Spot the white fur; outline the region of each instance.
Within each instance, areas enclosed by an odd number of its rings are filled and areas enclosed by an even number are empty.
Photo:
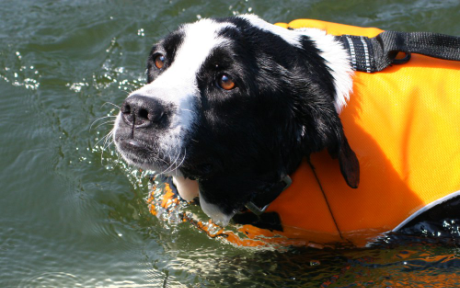
[[[349,56],[346,50],[341,43],[335,40],[333,35],[328,35],[325,31],[311,28],[303,28],[294,30],[290,30],[271,24],[252,14],[241,15],[241,17],[247,20],[254,26],[277,35],[290,44],[299,48],[302,48],[300,41],[302,35],[310,36],[317,48],[321,51],[320,55],[326,60],[327,64],[331,70],[331,73],[334,79],[334,84],[336,93],[335,98],[335,106],[337,113],[340,113],[349,99],[350,93],[352,90],[352,77],[353,71],[349,60]]]
[[[279,36],[283,39],[288,43],[299,48],[303,48],[300,42],[301,34],[296,33],[287,29],[271,24],[267,22],[255,15],[251,14],[245,14],[240,16],[242,18],[248,21],[254,26],[260,29],[274,34]]]
[[[327,64],[331,70],[331,73],[334,79],[334,84],[336,93],[335,98],[335,106],[337,113],[340,113],[346,105],[352,91],[353,85],[352,77],[353,71],[350,62],[348,53],[341,43],[335,40],[333,35],[326,34],[326,32],[322,30],[310,28],[296,29],[295,32],[308,36],[312,39],[316,47],[321,51],[320,55],[326,60]]]
[[[187,201],[191,201],[197,197],[199,197],[199,191],[198,182],[195,180],[188,179],[181,176],[174,176],[173,178],[173,182],[175,185],[181,197],[182,198]]]

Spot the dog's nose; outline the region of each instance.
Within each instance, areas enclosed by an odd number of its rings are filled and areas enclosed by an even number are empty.
[[[126,124],[138,128],[142,127],[146,127],[152,124],[160,124],[165,116],[165,110],[163,105],[157,100],[153,98],[140,95],[132,95],[126,99],[121,108],[121,112],[124,120]]]

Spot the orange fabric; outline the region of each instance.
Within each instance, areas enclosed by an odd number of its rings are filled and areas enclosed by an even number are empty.
[[[337,36],[342,35],[348,35],[361,36],[374,37],[384,31],[380,29],[376,28],[360,27],[342,24],[335,23],[324,21],[309,19],[299,19],[291,21],[289,24],[282,23],[278,23],[274,24],[282,27],[295,29],[304,28],[314,28],[327,31],[327,33]]]

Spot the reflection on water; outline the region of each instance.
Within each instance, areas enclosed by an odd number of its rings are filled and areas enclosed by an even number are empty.
[[[148,172],[130,168],[118,156],[106,135],[110,132],[113,118],[126,95],[144,84],[145,63],[151,44],[182,23],[210,16],[227,16],[251,11],[272,22],[308,17],[399,30],[426,30],[460,35],[460,28],[457,24],[459,5],[458,1],[397,1],[375,2],[327,0],[297,1],[248,0],[214,1],[191,0],[127,1],[41,1],[0,2],[0,148],[1,185],[0,218],[0,287],[93,287],[97,286],[130,287],[399,287],[413,286],[434,287],[454,287],[460,284],[457,275],[460,271],[458,243],[429,243],[408,239],[383,242],[377,247],[359,250],[335,250],[295,249],[283,252],[239,248],[209,237],[187,223],[168,223],[151,215],[146,204],[148,193]]]
[[[299,249],[283,253],[270,251],[262,252],[248,251],[244,253],[225,255],[207,249],[191,251],[185,255],[178,253],[172,253],[173,258],[167,267],[177,275],[187,276],[198,275],[211,284],[228,286],[237,285],[244,287],[352,287],[411,287],[419,286],[428,287],[455,287],[460,284],[460,280],[454,271],[458,271],[460,263],[454,249],[440,248],[435,245],[418,244],[409,246],[389,247],[351,251],[333,250],[305,250]]]
[[[460,263],[458,256],[460,240],[448,236],[434,238],[430,235],[418,233],[419,237],[399,234],[390,234],[382,238],[369,249],[335,249],[289,248],[275,251],[269,247],[255,248],[234,247],[224,238],[215,238],[210,240],[232,249],[230,253],[203,247],[188,250],[188,254],[172,253],[174,258],[167,267],[186,275],[199,273],[210,283],[217,285],[233,285],[237,283],[243,287],[263,285],[270,287],[281,285],[285,287],[302,287],[312,285],[312,287],[339,287],[353,285],[372,287],[388,287],[414,285],[435,285],[431,287],[445,287],[446,283],[450,285],[460,285],[460,278],[453,272],[458,270]],[[185,230],[194,229],[190,221],[182,222],[184,211],[188,216],[184,219],[190,219],[190,214],[194,214],[194,219],[204,221],[206,217],[197,207],[185,205],[181,202],[168,206],[168,211],[160,206],[163,199],[160,193],[164,193],[164,187],[156,180],[154,188],[153,199],[149,199],[148,203],[157,203],[154,213],[159,218],[161,228],[171,231],[170,241],[180,243],[190,241],[182,237]],[[197,228],[190,232],[192,238],[207,234]]]

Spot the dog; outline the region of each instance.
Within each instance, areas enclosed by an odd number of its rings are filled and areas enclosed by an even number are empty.
[[[261,195],[268,194],[288,176],[295,172],[304,160],[323,150],[327,151],[332,159],[336,159],[344,182],[352,189],[360,185],[360,163],[346,136],[339,115],[349,101],[353,85],[353,65],[348,51],[335,37],[317,29],[288,30],[268,23],[254,15],[241,15],[235,17],[216,19],[202,19],[195,23],[183,25],[153,46],[148,57],[147,72],[147,84],[130,94],[122,105],[114,126],[113,137],[117,150],[130,165],[172,176],[181,198],[190,201],[198,197],[201,208],[216,223],[225,227],[234,216],[244,210]]]

